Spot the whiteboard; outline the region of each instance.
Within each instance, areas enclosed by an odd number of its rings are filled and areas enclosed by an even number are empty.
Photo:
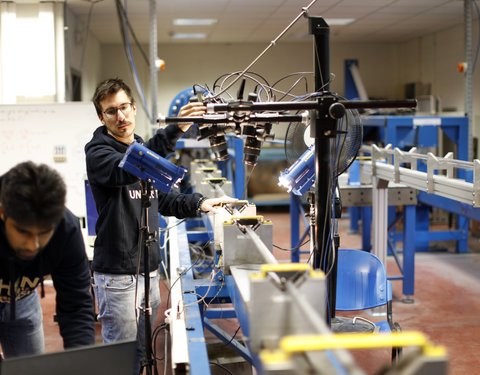
[[[67,186],[67,206],[78,218],[86,217],[86,205],[84,181],[86,177],[86,171],[84,146],[92,137],[93,131],[101,124],[99,120],[92,102],[71,102],[65,103],[29,104],[0,105],[0,127],[1,131],[0,144],[0,174],[3,174],[19,162],[31,160],[37,163],[44,163],[56,169],[63,177]]]

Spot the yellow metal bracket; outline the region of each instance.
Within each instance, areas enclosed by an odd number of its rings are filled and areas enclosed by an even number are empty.
[[[271,362],[278,361],[283,362],[289,359],[292,355],[312,351],[316,351],[342,349],[367,349],[387,347],[420,347],[422,350],[422,354],[428,357],[446,357],[447,353],[445,347],[441,346],[436,346],[429,342],[428,338],[420,332],[413,331],[409,332],[394,332],[391,334],[379,334],[373,335],[370,333],[343,333],[328,335],[304,335],[286,336],[282,338],[278,349],[272,350],[265,350],[260,353],[261,361]]]

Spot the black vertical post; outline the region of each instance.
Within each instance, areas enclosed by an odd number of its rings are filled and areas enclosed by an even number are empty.
[[[316,228],[313,261],[314,268],[323,270],[326,274],[330,266],[327,257],[332,254],[331,250],[333,245],[329,239],[331,235],[332,199],[332,186],[331,147],[330,137],[334,136],[336,121],[329,116],[329,108],[333,101],[332,95],[326,95],[319,98],[319,110],[313,112],[311,127],[311,134],[315,141],[315,218]],[[329,92],[330,67],[329,62],[329,26],[322,17],[309,17],[309,29],[314,38],[314,57],[315,91]],[[328,277],[327,284],[330,310],[326,314],[328,322],[331,314],[332,305],[330,288],[336,281]]]
[[[316,247],[313,259],[315,268],[319,268],[325,271],[324,266],[325,253],[327,252],[328,235],[330,226],[331,206],[328,201],[331,193],[331,186],[330,139],[326,133],[327,128],[326,123],[323,118],[325,111],[321,109],[313,112],[311,128],[312,134],[315,140],[315,204],[316,210],[315,214],[316,232],[315,237]],[[314,61],[315,83],[315,91],[328,91],[329,87],[328,81],[329,77],[329,27],[322,17],[309,17],[309,24],[310,32],[314,37]]]
[[[141,181],[141,190],[142,188],[141,202],[143,214],[143,222],[140,223],[141,227],[140,234],[142,236],[140,246],[142,245],[144,265],[144,307],[142,313],[144,314],[145,346],[145,356],[140,367],[146,369],[146,374],[151,375],[154,363],[154,355],[152,347],[152,342],[151,319],[152,310],[150,306],[150,269],[149,258],[151,241],[154,241],[153,234],[149,232],[149,225],[148,212],[151,205],[150,198],[152,189],[151,180]]]

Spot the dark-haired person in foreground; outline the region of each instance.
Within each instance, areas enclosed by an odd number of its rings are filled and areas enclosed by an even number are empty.
[[[43,327],[43,316],[37,288],[40,284],[43,295],[43,280],[46,275],[51,275],[56,292],[56,313],[65,348],[94,344],[94,311],[93,298],[90,291],[91,281],[89,266],[78,218],[65,208],[66,187],[62,177],[53,169],[44,164],[36,164],[32,162],[23,162],[13,167],[0,178],[0,342],[5,358],[23,355],[40,354],[45,351]]]

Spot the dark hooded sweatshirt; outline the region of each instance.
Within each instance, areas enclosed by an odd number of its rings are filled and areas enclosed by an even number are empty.
[[[65,348],[94,344],[95,337],[94,324],[94,312],[93,297],[90,291],[91,279],[88,261],[78,219],[67,209],[61,221],[55,228],[54,234],[46,246],[33,260],[25,261],[17,258],[6,237],[4,222],[0,220],[0,303],[10,303],[11,318],[15,318],[15,302],[32,293],[38,285],[42,283],[44,275],[51,275],[56,292],[56,312],[61,335],[63,339]]]
[[[108,134],[105,126],[100,126],[95,130],[92,140],[85,145],[87,174],[98,213],[98,218],[96,224],[96,238],[94,246],[93,270],[101,273],[124,274],[135,274],[137,270],[138,246],[140,220],[142,212],[141,201],[141,188],[139,179],[118,166],[129,146]],[[197,205],[202,196],[198,193],[190,194],[182,194],[173,189],[166,194],[152,187],[152,193],[150,199],[151,205],[148,211],[149,228],[150,232],[154,231],[156,241],[151,244],[149,255],[149,272],[156,270],[160,263],[160,255],[158,239],[158,233],[159,223],[158,214],[180,218],[193,217],[197,215]],[[144,142],[142,138],[135,134],[135,140],[163,157],[174,152],[176,142],[183,133],[177,126],[171,125],[161,129],[148,141]],[[143,254],[141,258],[140,270],[144,273]]]

